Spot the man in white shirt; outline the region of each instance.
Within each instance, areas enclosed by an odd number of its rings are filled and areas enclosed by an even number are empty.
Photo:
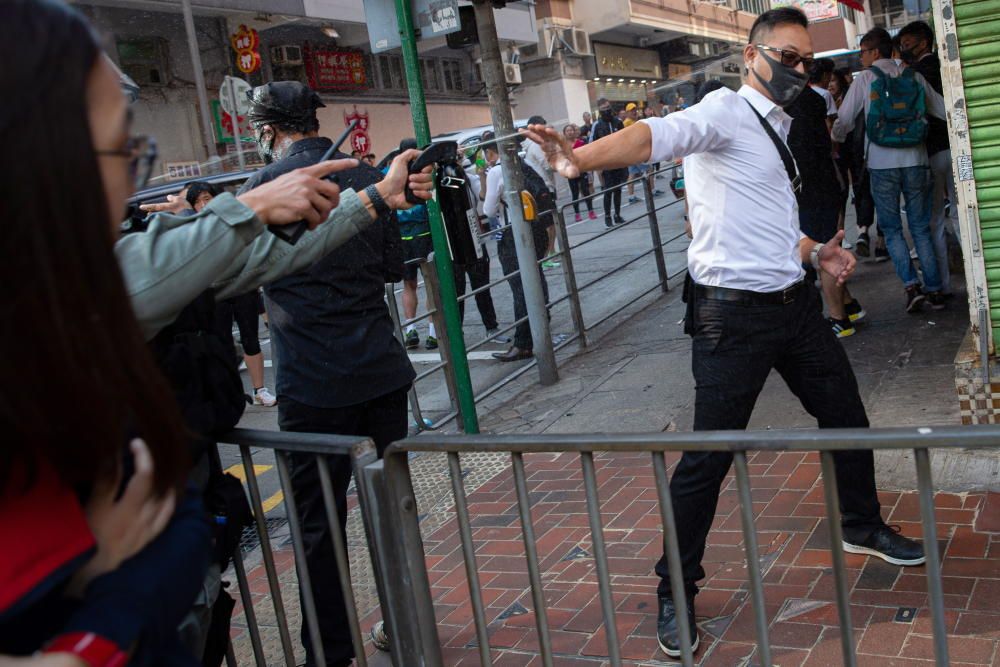
[[[524,161],[541,176],[546,186],[552,194],[553,200],[557,199],[556,194],[555,172],[548,163],[540,146],[529,141],[525,148]],[[550,257],[555,253],[555,240],[556,236],[554,220],[552,214],[545,214],[544,219],[547,234],[545,256]],[[547,125],[546,120],[541,116],[536,115],[529,118],[529,124]],[[560,266],[560,262],[554,259],[550,259],[542,264],[543,268],[554,268]]]
[[[725,88],[712,92],[695,106],[659,119],[647,119],[574,152],[557,132],[531,126],[527,136],[542,145],[551,164],[567,178],[584,171],[615,168],[638,162],[684,158],[690,220],[695,234],[688,251],[689,271],[694,284],[689,296],[693,343],[692,368],[696,383],[694,430],[744,429],[770,371],[775,368],[822,428],[869,426],[849,359],[824,318],[817,289],[803,280],[805,263],[844,281],[854,270],[856,259],[841,247],[843,230],[824,245],[801,235],[793,183],[794,163],[784,142],[792,119],[781,109],[801,94],[813,51],[804,13],[788,7],[766,11],[754,22],[744,54],[748,82],[737,93]],[[670,487],[676,522],[691,643],[697,646],[693,604],[697,581],[705,576],[701,561],[717,504],[720,486],[732,463],[731,452],[685,452],[671,479]],[[834,453],[845,546],[848,552],[870,554],[900,566],[924,563],[922,546],[892,531],[881,519],[871,451],[846,451]],[[655,567],[660,576],[658,632],[660,647],[670,657],[680,656],[680,614],[673,601],[665,557]]]
[[[879,227],[884,231],[888,250],[898,276],[904,284],[907,312],[918,312],[926,299],[935,310],[944,308],[945,300],[941,292],[942,282],[930,229],[933,189],[926,148],[921,144],[903,148],[880,146],[866,137],[867,164]],[[862,38],[860,56],[866,69],[856,76],[842,103],[832,130],[833,141],[842,142],[855,125],[855,120],[862,109],[867,117],[870,108],[872,85],[878,75],[869,68],[877,68],[889,77],[898,77],[903,70],[892,60],[892,39],[883,28],[874,28]],[[946,118],[943,99],[919,73],[913,73],[916,80],[923,86],[927,113],[938,118]],[[901,193],[905,197],[908,228],[919,258],[923,280],[923,289],[910,257],[909,247],[903,234],[899,203]]]

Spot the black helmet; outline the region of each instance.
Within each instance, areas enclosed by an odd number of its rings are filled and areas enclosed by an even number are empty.
[[[316,131],[319,127],[315,109],[325,107],[317,93],[307,86],[297,81],[279,81],[268,83],[254,88],[246,94],[252,104],[247,118],[253,126],[273,124],[291,128],[303,132]]]

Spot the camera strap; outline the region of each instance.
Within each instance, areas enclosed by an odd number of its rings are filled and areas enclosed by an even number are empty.
[[[790,151],[784,141],[782,141],[773,128],[757,110],[755,109],[750,101],[745,99],[745,101],[757,117],[761,125],[774,144],[784,165],[792,186],[793,192],[797,193],[801,190],[802,182],[796,163]]]

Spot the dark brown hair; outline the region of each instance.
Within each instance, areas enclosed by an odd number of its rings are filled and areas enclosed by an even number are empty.
[[[143,437],[154,457],[156,489],[161,492],[178,483],[184,475],[187,450],[181,416],[166,382],[157,369],[134,316],[114,253],[111,222],[87,116],[86,81],[101,54],[89,26],[76,11],[55,0],[5,0],[0,6],[0,90],[8,91],[8,101],[0,107],[0,142],[6,153],[0,164],[0,185],[4,240],[0,246],[0,277],[5,307],[0,322],[0,388],[0,485],[6,485],[14,469],[34,470],[39,462],[52,466],[66,483],[82,489],[117,473],[129,436]]]

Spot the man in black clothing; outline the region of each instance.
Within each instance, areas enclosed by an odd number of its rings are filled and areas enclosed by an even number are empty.
[[[947,123],[941,119],[927,115],[928,127],[925,143],[934,182],[934,191],[930,227],[942,286],[941,293],[947,296],[952,295],[948,262],[948,218],[945,214],[945,196],[952,203],[952,211],[957,211]],[[943,95],[940,58],[934,51],[934,35],[928,24],[922,21],[916,21],[906,25],[900,32],[901,57],[913,71],[919,73],[936,92]]]
[[[840,182],[833,156],[828,120],[828,106],[826,100],[808,85],[793,103],[784,109],[793,118],[787,140],[787,145],[794,158],[802,179],[801,188],[796,194],[801,233],[820,243],[827,243],[837,234],[840,203],[844,185]],[[822,292],[829,315],[828,320],[835,335],[839,338],[850,336],[857,332],[852,324],[866,316],[859,303],[851,297],[845,284],[841,285],[831,276],[820,274]],[[810,269],[807,273],[807,281],[816,282],[816,273]]]
[[[384,284],[402,279],[403,263],[398,226],[390,208],[409,208],[399,195],[383,200],[374,186],[383,178],[375,168],[363,164],[339,173],[340,186],[367,194],[380,219],[307,270],[281,279],[265,287],[276,370],[279,428],[288,431],[367,436],[374,441],[380,455],[388,444],[407,435],[407,391],[415,376],[406,353],[396,337],[384,298]],[[318,135],[317,108],[324,106],[315,93],[299,82],[273,82],[252,90],[249,116],[265,166],[247,181],[241,191],[250,190],[296,168],[317,163],[333,142]],[[305,550],[327,666],[348,666],[354,654],[314,455],[289,454],[292,482],[302,526]],[[346,494],[351,475],[351,462],[345,455],[327,457],[342,530],[346,532],[347,507]],[[302,638],[309,666],[317,664],[307,628],[303,623]],[[405,177],[405,163],[399,158],[385,178],[387,183]],[[416,151],[403,152],[401,158],[414,159]]]
[[[601,172],[602,188],[604,192],[603,203],[606,227],[612,227],[612,200],[614,207],[614,223],[623,223],[624,219],[620,216],[622,190],[621,186],[628,178],[628,168],[605,170]],[[590,143],[625,128],[622,121],[615,116],[610,103],[605,97],[598,100],[599,119],[594,123],[590,138]]]

